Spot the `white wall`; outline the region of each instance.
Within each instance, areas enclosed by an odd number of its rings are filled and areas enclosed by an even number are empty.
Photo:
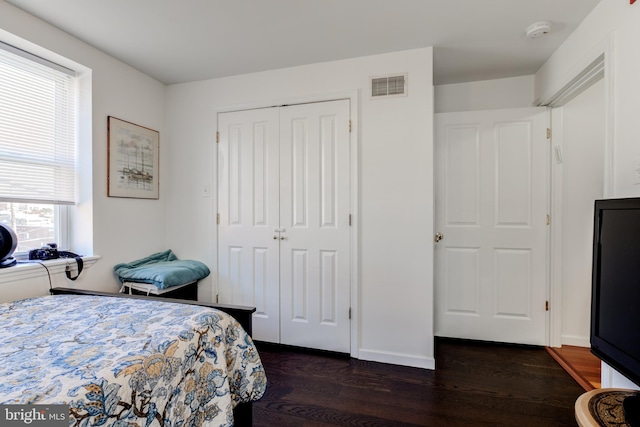
[[[562,344],[567,345],[589,347],[591,294],[591,278],[594,200],[603,198],[605,117],[604,98],[604,82],[601,80],[559,109],[562,117],[562,148],[562,163],[555,167],[562,167],[563,184],[562,199],[562,287]],[[554,141],[557,133],[554,127]]]
[[[534,90],[534,75],[463,83],[434,86],[435,109],[436,113],[517,108],[525,108],[533,106]]]
[[[433,136],[432,48],[420,49],[277,70],[233,77],[169,86],[167,93],[167,125],[172,143],[170,149],[172,180],[169,184],[167,222],[184,224],[183,228],[168,230],[168,238],[176,249],[186,253],[204,253],[215,273],[216,252],[215,197],[216,152],[215,148],[216,114],[219,109],[248,106],[267,106],[341,94],[358,93],[359,115],[352,118],[359,134],[359,210],[357,218],[360,233],[359,246],[359,358],[426,367],[433,367],[433,218],[432,134]],[[369,100],[369,77],[408,71],[408,97]],[[202,198],[202,185],[211,184],[211,198]]]
[[[640,2],[630,6],[628,1],[610,0],[602,0],[592,12],[538,72],[535,77],[535,91],[537,101],[546,99],[565,85],[581,69],[603,52],[602,45],[613,44],[610,60],[612,65],[612,85],[606,88],[611,99],[610,123],[613,148],[611,193],[604,195],[610,197],[640,197],[640,180],[638,168],[640,161],[640,122],[637,111],[638,101],[640,97],[640,56],[637,51],[640,39]],[[603,387],[617,386],[619,376],[605,376],[603,371]],[[631,328],[630,333],[636,332]]]
[[[611,197],[630,197],[640,195],[638,164],[640,157],[640,145],[637,140],[640,133],[640,122],[637,118],[637,106],[640,93],[640,57],[637,46],[640,39],[640,4],[629,5],[629,2],[614,0],[602,0],[584,21],[538,72],[535,77],[536,83],[535,89],[536,99],[542,100],[565,84],[572,74],[579,70],[580,66],[589,62],[603,51],[599,48],[608,42],[609,38],[613,40],[612,60],[613,64],[613,85],[611,92],[613,99],[613,120],[611,124],[614,137],[613,180]]]
[[[74,234],[70,250],[101,255],[101,259],[77,281],[66,285],[101,290],[115,290],[118,285],[111,271],[114,264],[134,259],[171,247],[179,257],[199,259],[211,266],[215,276],[215,151],[216,111],[223,107],[261,104],[339,93],[358,93],[360,110],[354,122],[359,132],[359,230],[359,347],[362,358],[433,368],[432,272],[432,117],[433,113],[432,48],[306,66],[175,86],[166,89],[164,85],[67,34],[0,0],[0,39],[18,46],[52,52],[86,67],[82,85],[92,89],[92,98],[84,103],[80,155],[84,161],[80,186],[81,202],[73,218],[81,225],[81,231]],[[107,150],[107,119],[110,115],[160,131],[160,200],[109,199],[106,194]],[[409,97],[372,101],[367,97],[369,76],[408,71]],[[212,298],[215,281],[213,275],[201,284],[201,300]],[[211,198],[202,197],[203,184],[211,186]],[[34,279],[34,289],[42,289],[42,282]],[[22,286],[30,286],[30,280],[24,280]]]
[[[111,291],[117,288],[117,282],[111,273],[114,264],[135,259],[166,248],[165,230],[166,224],[165,214],[168,174],[168,140],[165,133],[164,118],[165,86],[153,79],[5,2],[0,0],[0,40],[31,50],[35,50],[45,56],[54,53],[88,68],[83,77],[83,88],[92,88],[92,97],[85,100],[80,114],[83,121],[80,142],[81,175],[80,180],[80,203],[74,215],[81,231],[75,233],[69,249],[87,255],[93,253],[103,256],[101,260],[75,282],[66,281],[67,286]],[[149,200],[107,198],[107,118],[110,115],[160,131],[160,200]],[[24,281],[22,286],[30,286],[29,281]],[[35,282],[34,289],[39,287]]]

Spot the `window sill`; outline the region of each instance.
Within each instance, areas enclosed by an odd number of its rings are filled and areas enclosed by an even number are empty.
[[[35,261],[19,260],[16,265],[9,267],[0,269],[0,284],[21,280],[37,278],[47,276],[47,271],[52,275],[64,273],[66,268],[67,264],[71,265],[74,272],[76,271],[74,259],[60,258],[43,261]],[[90,269],[100,258],[100,256],[83,256],[83,269]],[[43,268],[44,265],[47,269]]]

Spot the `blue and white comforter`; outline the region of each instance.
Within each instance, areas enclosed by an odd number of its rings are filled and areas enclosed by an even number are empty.
[[[56,295],[29,299],[0,305],[0,403],[46,404],[65,403],[70,405],[70,425],[139,426],[225,426],[234,424],[232,410],[238,402],[246,402],[259,399],[266,389],[266,376],[259,357],[250,337],[232,317],[222,312],[204,307],[146,300],[77,295]]]

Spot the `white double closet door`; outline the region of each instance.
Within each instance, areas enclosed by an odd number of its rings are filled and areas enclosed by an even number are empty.
[[[257,310],[253,320],[253,337],[257,340],[341,352],[350,352],[350,231],[349,227],[350,171],[349,100],[332,101],[222,113],[218,117],[219,140],[218,147],[219,170],[218,183],[218,276],[220,303],[255,306]]]

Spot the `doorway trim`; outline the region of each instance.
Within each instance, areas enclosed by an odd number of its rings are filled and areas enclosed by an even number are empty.
[[[600,80],[604,78],[605,124],[603,194],[605,198],[615,197],[614,155],[615,151],[614,112],[614,81],[615,53],[614,34],[611,34],[596,46],[580,61],[573,66],[557,90],[536,101],[534,105],[552,107],[552,124],[551,197],[550,279],[550,308],[549,327],[550,347],[562,347],[562,224],[563,218],[562,195],[563,181],[562,168],[553,167],[557,154],[562,147],[562,112],[555,109],[562,106]]]
[[[265,108],[340,100],[349,100],[350,128],[350,201],[351,228],[350,239],[350,312],[351,316],[350,329],[350,357],[359,358],[360,342],[359,336],[360,312],[359,308],[360,304],[360,239],[359,214],[360,208],[359,187],[359,147],[360,143],[359,132],[359,91],[342,92],[277,99],[266,101],[260,101],[223,107],[215,109],[215,118],[214,129],[219,132],[218,119],[219,114],[238,111]],[[211,199],[215,205],[213,210],[214,214],[218,212],[218,150],[214,149],[213,164],[217,166],[212,181],[212,190],[215,190],[215,196]],[[216,224],[212,241],[212,251],[215,255],[216,269],[218,260],[218,228]],[[216,277],[212,284],[212,295],[219,296],[219,284]],[[213,141],[216,145],[216,136],[213,134]]]

